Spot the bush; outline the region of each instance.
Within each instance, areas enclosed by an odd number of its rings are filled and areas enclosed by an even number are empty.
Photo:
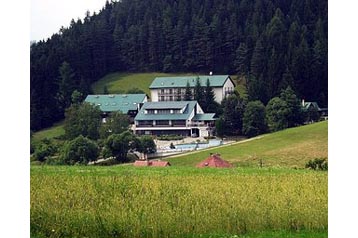
[[[328,169],[328,160],[327,162],[326,158],[316,158],[316,159],[308,161],[305,166],[305,167],[310,169],[317,170],[327,171]]]
[[[33,155],[35,159],[41,162],[44,162],[47,158],[48,157],[53,155],[57,152],[58,148],[57,147],[52,141],[48,139],[44,139],[37,145],[34,151]]]
[[[247,136],[252,137],[265,133],[267,130],[266,115],[266,111],[265,107],[261,101],[252,101],[247,104],[246,109],[244,113],[243,120],[243,133]]]
[[[68,142],[64,145],[62,155],[61,157],[62,163],[71,165],[78,164],[88,164],[89,161],[93,161],[97,159],[98,153],[98,149],[97,144],[89,139],[84,137],[82,135]]]

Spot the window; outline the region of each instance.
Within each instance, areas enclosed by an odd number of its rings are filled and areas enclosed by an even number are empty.
[[[157,112],[157,114],[170,114],[170,110],[166,109],[158,109]]]

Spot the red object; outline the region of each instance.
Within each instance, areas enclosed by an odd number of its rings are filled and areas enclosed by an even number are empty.
[[[212,154],[212,155],[203,161],[196,165],[196,167],[200,168],[207,167],[211,167],[228,168],[233,167],[230,163],[222,159],[219,154]]]
[[[144,161],[136,160],[133,165],[136,166],[146,166],[159,167],[163,167],[170,166],[170,163],[167,161]]]

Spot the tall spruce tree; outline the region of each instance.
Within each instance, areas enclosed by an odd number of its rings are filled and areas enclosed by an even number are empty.
[[[194,100],[196,100],[199,104],[200,105],[204,105],[204,107],[206,107],[205,100],[204,90],[202,86],[201,85],[199,77],[196,78],[196,83],[194,89]]]
[[[235,60],[236,71],[239,76],[247,76],[249,67],[249,58],[248,51],[246,43],[240,43],[240,44],[236,51],[236,62]]]
[[[70,64],[65,61],[64,61],[59,69],[60,77],[58,81],[59,89],[57,97],[59,103],[61,108],[64,109],[70,106],[71,102],[71,96],[74,89],[74,77],[75,75],[70,65]]]
[[[186,88],[185,87],[184,101],[191,101],[193,98],[192,90],[190,86],[189,81],[187,81]]]
[[[202,106],[205,112],[216,112],[217,107],[216,104],[214,91],[210,84],[210,80],[208,78],[206,82],[205,93],[204,100],[205,102],[203,106]]]

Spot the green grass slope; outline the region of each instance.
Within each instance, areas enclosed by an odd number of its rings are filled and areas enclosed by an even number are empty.
[[[53,126],[36,132],[33,135],[33,140],[34,142],[38,142],[46,138],[49,139],[51,139],[56,138],[65,134],[63,122],[62,120],[61,122],[57,123]]]
[[[220,153],[222,158],[232,163],[237,166],[244,167],[258,167],[261,160],[264,167],[270,167],[277,166],[294,168],[292,167],[303,168],[309,159],[320,158],[328,158],[328,122],[326,121],[289,129],[266,135],[248,142],[235,144],[211,149],[181,156],[166,159],[174,166],[194,166],[201,161],[208,157],[210,153]]]
[[[152,73],[115,73],[109,74],[104,77],[92,85],[92,89],[95,94],[99,94],[103,93],[104,86],[107,86],[109,93],[126,93],[130,89],[134,88],[138,88],[144,91],[147,95],[151,95],[150,94],[149,86],[156,77],[170,76],[189,75],[193,74],[187,74],[179,73],[173,74],[154,72]]]

